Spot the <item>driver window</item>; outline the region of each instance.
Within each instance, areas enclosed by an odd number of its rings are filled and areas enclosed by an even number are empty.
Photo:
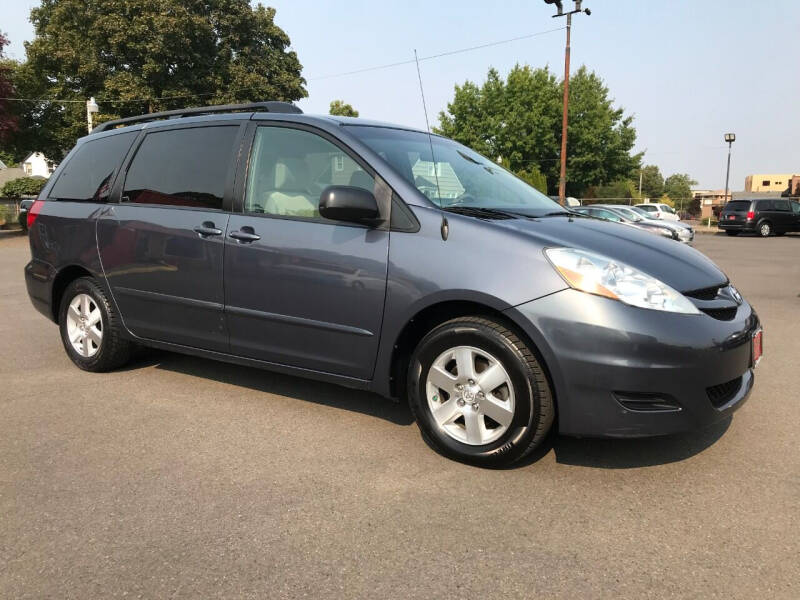
[[[303,130],[278,127],[259,127],[255,136],[250,162],[244,212],[317,219],[320,219],[319,200],[321,192],[330,185],[342,185],[358,187],[373,192],[374,179],[349,156],[334,144],[316,134]]]

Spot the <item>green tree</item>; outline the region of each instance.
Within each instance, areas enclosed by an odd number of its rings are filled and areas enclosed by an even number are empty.
[[[11,198],[19,198],[23,196],[37,196],[48,180],[43,177],[23,177],[7,181],[0,190],[0,196]]]
[[[11,108],[11,102],[2,98],[14,97],[14,88],[12,78],[15,65],[13,61],[6,59],[4,53],[4,48],[9,42],[8,38],[0,31],[0,142],[6,142],[13,133],[18,129],[16,116]]]
[[[65,104],[36,104],[28,107],[22,118],[28,128],[36,128],[38,137],[27,145],[58,159],[86,130],[84,101],[91,96],[96,97],[105,118],[124,116],[187,106],[261,100],[295,100],[307,96],[296,52],[290,50],[290,37],[274,23],[275,10],[259,5],[252,8],[247,0],[208,0],[204,2],[180,0],[110,0],[102,2],[86,2],[82,0],[44,0],[40,6],[30,11],[36,38],[26,46],[27,60],[17,70],[15,84],[21,96],[76,100]]]
[[[664,184],[664,194],[672,201],[675,208],[681,210],[689,210],[692,204],[693,199],[691,189],[692,186],[697,185],[697,181],[693,180],[689,174],[673,174],[666,178]]]
[[[501,156],[508,159],[512,172],[535,167],[545,174],[549,189],[557,189],[559,180],[563,85],[548,68],[533,69],[528,66],[516,65],[504,81],[495,69],[490,69],[481,87],[469,81],[456,86],[453,100],[439,116],[438,132],[454,139],[489,157]],[[567,164],[567,195],[582,196],[589,187],[632,177],[639,167],[641,155],[630,154],[636,138],[631,116],[625,116],[623,109],[614,107],[608,89],[597,75],[582,67],[571,77]]]
[[[597,186],[592,188],[587,191],[587,197],[594,198],[599,198],[613,200],[617,200],[626,204],[631,199],[638,198],[638,193],[635,185],[633,181],[629,179],[621,179],[605,185]]]
[[[359,117],[359,112],[352,107],[353,106],[341,100],[335,100],[330,103],[329,115],[333,115],[349,117]]]
[[[502,157],[499,161],[501,166],[505,169],[513,173],[528,184],[544,194],[548,192],[546,176],[535,166],[531,166],[527,169],[522,169],[515,171],[517,172],[512,171],[509,160]]]
[[[664,192],[664,179],[658,166],[654,165],[646,165],[641,168],[642,196],[647,198],[656,199],[661,197]]]

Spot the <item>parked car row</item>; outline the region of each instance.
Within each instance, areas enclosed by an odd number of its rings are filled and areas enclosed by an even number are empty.
[[[783,198],[772,199],[739,199],[728,202],[722,210],[717,226],[728,235],[735,236],[741,233],[756,233],[762,237],[768,237],[772,235],[780,236],[790,232],[800,232],[800,203]]]
[[[621,223],[659,235],[689,244],[694,238],[694,231],[692,227],[679,221],[654,219],[650,217],[651,213],[640,208],[647,205],[631,206],[599,204],[595,205],[578,207],[572,210],[579,213],[609,221]]]

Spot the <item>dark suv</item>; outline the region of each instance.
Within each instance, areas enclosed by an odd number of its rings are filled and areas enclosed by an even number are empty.
[[[780,236],[788,232],[795,232],[800,231],[800,203],[782,198],[773,199],[743,199],[731,200],[724,206],[719,218],[718,227],[723,230],[729,235],[734,236],[744,232],[757,233],[762,237],[768,237],[773,234]]]
[[[753,370],[762,352],[759,318],[718,267],[693,248],[630,227],[569,212],[483,156],[448,139],[407,128],[357,119],[306,116],[289,103],[259,103],[172,111],[106,123],[81,140],[60,165],[29,212],[31,259],[24,272],[33,306],[59,325],[63,346],[74,364],[87,371],[109,370],[124,364],[138,344],[320,379],[408,401],[427,443],[446,455],[485,466],[516,461],[542,442],[554,422],[563,434],[632,437],[684,431],[725,418],[745,402],[754,382]]]

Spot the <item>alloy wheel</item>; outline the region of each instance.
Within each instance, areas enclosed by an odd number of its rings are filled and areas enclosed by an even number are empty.
[[[100,350],[103,335],[102,326],[102,314],[100,308],[91,296],[81,292],[73,298],[68,307],[66,316],[67,324],[67,335],[74,350],[82,357],[89,358],[93,356]]]
[[[508,430],[514,418],[515,404],[514,389],[509,374],[498,359],[481,349],[469,346],[459,346],[447,350],[437,357],[427,374],[426,391],[428,405],[435,422],[448,436],[460,442],[471,445],[484,445],[497,440]]]

